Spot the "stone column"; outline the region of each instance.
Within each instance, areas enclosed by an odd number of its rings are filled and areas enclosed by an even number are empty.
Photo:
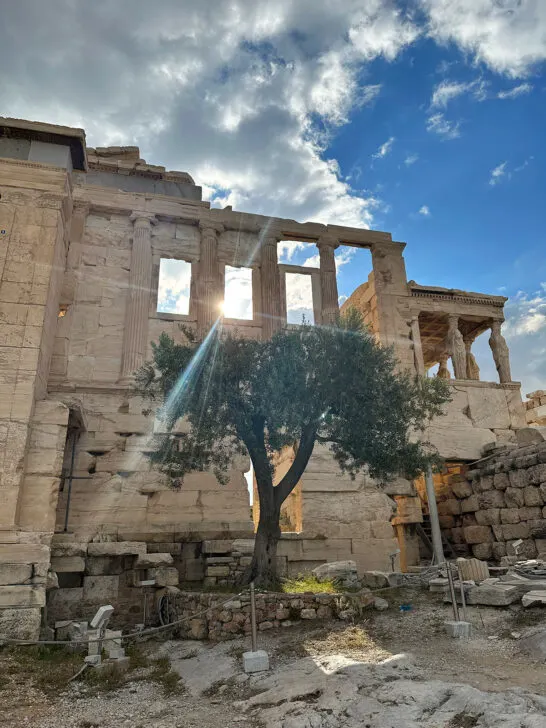
[[[462,335],[458,327],[458,316],[452,314],[448,316],[448,323],[447,346],[450,357],[451,355],[455,379],[466,379],[466,351]]]
[[[277,251],[278,237],[269,235],[263,239],[261,250],[261,299],[262,339],[268,339],[282,327],[281,312],[280,283],[280,275],[278,266]]]
[[[466,378],[470,380],[480,380],[480,370],[475,358],[471,350],[473,342],[472,338],[467,335],[464,339],[464,343],[466,351]]]
[[[416,371],[419,376],[425,376],[425,368],[424,361],[421,338],[420,335],[419,320],[417,314],[411,318],[411,336],[413,344],[414,362]]]
[[[339,313],[338,292],[336,275],[335,250],[340,244],[331,240],[321,238],[317,243],[320,256],[320,274],[322,306],[322,323],[327,324],[335,323]]]
[[[218,253],[218,236],[224,229],[223,225],[201,220],[199,225],[201,232],[199,275],[197,288],[198,306],[198,326],[202,335],[206,335],[221,313],[221,303],[223,299],[223,293],[220,289],[220,283]]]
[[[132,214],[130,218],[134,225],[134,229],[129,284],[123,343],[121,377],[122,381],[130,382],[134,372],[141,367],[145,360],[147,346],[149,309],[152,274],[152,257],[151,234],[152,225],[156,222],[155,216],[149,213],[136,211]]]
[[[495,363],[499,376],[500,383],[507,383],[512,382],[509,357],[509,350],[506,342],[501,332],[502,321],[498,320],[494,320],[491,325],[491,335],[489,341]]]

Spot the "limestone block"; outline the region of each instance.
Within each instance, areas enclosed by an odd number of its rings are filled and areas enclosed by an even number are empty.
[[[80,556],[66,556],[60,557],[56,556],[51,558],[51,569],[57,573],[78,572],[83,572],[85,569],[85,560]]]
[[[509,473],[509,477],[510,483],[513,488],[524,488],[528,484],[529,480],[526,470],[511,470]]]
[[[379,571],[367,571],[362,574],[360,578],[360,582],[362,586],[372,589],[378,589],[388,587],[389,584],[387,575],[383,572]]]
[[[520,518],[519,509],[516,507],[512,508],[506,508],[500,510],[500,519],[501,523],[506,524],[516,524],[520,522]]]
[[[469,559],[457,558],[457,564],[461,577],[463,581],[471,581],[480,582],[489,577],[489,569],[486,563],[476,558]]]
[[[510,486],[510,481],[507,473],[501,472],[499,473],[495,473],[493,477],[493,483],[495,488],[499,490],[504,490]]]
[[[49,563],[50,551],[47,546],[35,543],[0,543],[0,563],[19,564],[40,563]]]
[[[489,526],[477,526],[467,526],[463,528],[463,531],[466,543],[471,544],[485,543],[493,541],[493,535]]]
[[[499,561],[502,557],[506,555],[506,544],[501,542],[493,542],[492,545],[492,555],[495,560]]]
[[[240,548],[235,549],[233,540],[212,540],[208,541],[204,541],[202,549],[203,553],[208,554],[218,554],[229,553],[234,550],[240,551]],[[253,550],[253,544],[252,546],[252,552]]]
[[[254,539],[235,539],[232,543],[232,550],[246,555],[252,555],[254,551]],[[278,551],[279,555],[283,555],[281,549],[285,542],[281,536],[281,541],[278,545]]]
[[[45,604],[45,589],[42,587],[38,587],[27,585],[12,585],[8,586],[0,586],[0,609],[19,607],[25,608],[36,607],[43,607]]]
[[[23,584],[30,582],[32,575],[32,564],[18,564],[0,563],[0,586]]]
[[[536,428],[528,427],[522,427],[516,431],[516,438],[519,446],[524,446],[543,443],[544,438],[540,432]]]
[[[519,587],[506,584],[499,583],[492,585],[482,585],[470,588],[467,597],[467,603],[470,605],[506,606],[515,602],[521,598],[521,592]]]
[[[387,483],[382,486],[382,490],[388,495],[393,496],[397,495],[404,496],[415,496],[415,488],[412,482],[406,479],[398,477]]]
[[[208,566],[206,569],[206,575],[210,577],[225,577],[229,576],[230,572],[229,566],[224,566],[219,565],[215,566]]]
[[[505,502],[504,497],[502,492],[498,490],[493,490],[485,492],[478,495],[478,502],[481,509],[497,508],[501,508],[505,506]]]
[[[471,423],[466,424],[446,422],[443,418],[434,421],[427,433],[430,441],[438,450],[442,457],[449,460],[457,460],[462,459],[471,461],[478,460],[481,456],[483,447],[495,440],[494,433],[489,429],[473,427]]]
[[[474,556],[478,559],[486,560],[492,558],[492,543],[483,543],[481,544],[476,544],[472,545],[472,552]]]
[[[454,499],[450,499],[440,502],[438,505],[439,512],[443,514],[454,515],[459,515],[461,512],[461,505],[459,501]]]
[[[478,500],[478,496],[475,494],[461,501],[461,512],[466,513],[478,511],[480,508]]]
[[[393,528],[390,522],[380,521],[374,521],[370,524],[373,538],[378,539],[393,539],[394,534]]]
[[[531,467],[527,470],[528,482],[533,485],[538,485],[541,483],[546,482],[546,463],[541,463]]]
[[[120,541],[120,542],[89,543],[87,551],[89,556],[122,556],[127,555],[144,556],[146,553],[146,544],[141,542]]]
[[[108,603],[117,598],[119,589],[119,576],[85,576],[83,582],[83,597],[84,601]]]
[[[162,566],[162,567],[149,568],[147,572],[147,578],[156,580],[156,585],[161,587],[174,586],[178,585],[179,581],[179,574],[177,569],[173,567]],[[223,568],[221,567],[209,567],[212,568]],[[228,573],[229,575],[229,568]]]
[[[466,480],[462,480],[452,484],[451,488],[455,496],[460,499],[467,498],[473,494],[472,485]]]
[[[120,575],[123,571],[123,563],[124,557],[88,557],[86,560],[86,574],[91,576],[110,575]]]
[[[503,536],[505,541],[521,539],[527,539],[530,535],[530,530],[528,524],[524,523],[520,523],[516,524],[507,524],[502,526],[503,532]]]
[[[528,506],[519,509],[520,520],[523,521],[533,522],[534,521],[540,521],[542,515],[540,506]],[[544,524],[544,528],[546,528],[546,524]]]
[[[523,488],[524,500],[526,506],[540,506],[543,504],[543,500],[540,488],[530,485]]]
[[[500,515],[501,509],[497,508],[492,508],[490,509],[476,512],[476,520],[478,525],[494,525],[500,523]]]
[[[520,539],[515,539],[517,540],[507,542],[507,553],[508,557],[516,555],[514,544],[517,544],[518,552],[516,557],[517,561],[528,559],[535,559],[537,555],[537,549],[535,543],[532,539],[524,539],[522,544]]]
[[[511,426],[511,421],[505,394],[503,389],[480,387],[470,387],[467,391],[470,415],[476,427],[492,429],[507,429]]]
[[[136,569],[160,566],[169,566],[173,564],[173,556],[169,553],[146,553],[146,554],[139,556],[135,565]]]
[[[525,501],[524,489],[520,488],[516,488],[508,487],[504,493],[506,506],[509,508],[518,508],[523,506]]]
[[[31,607],[29,608],[8,608],[0,609],[0,637],[8,637],[12,639],[29,640],[35,640],[39,639],[41,620],[41,607]]]
[[[492,490],[494,486],[494,475],[483,475],[479,478],[476,478],[473,484],[475,491],[479,493],[487,491]]]

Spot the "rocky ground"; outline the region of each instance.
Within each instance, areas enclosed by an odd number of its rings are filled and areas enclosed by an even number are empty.
[[[67,682],[82,664],[80,655],[39,656],[18,651],[0,653],[0,726],[50,728],[232,728],[262,726],[266,728],[382,728],[546,728],[546,643],[542,654],[540,636],[546,629],[546,611],[538,609],[472,607],[468,614],[476,629],[473,640],[453,640],[444,635],[443,622],[450,617],[450,609],[435,596],[409,590],[392,590],[383,594],[392,605],[384,612],[367,612],[355,626],[334,622],[325,627],[303,624],[260,634],[260,645],[271,654],[271,672],[249,678],[241,670],[241,654],[249,646],[242,639],[216,645],[176,640],[152,642],[132,650],[132,667],[125,676]],[[411,604],[411,611],[399,611],[400,604]]]

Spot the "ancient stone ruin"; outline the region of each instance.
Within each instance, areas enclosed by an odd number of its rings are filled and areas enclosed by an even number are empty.
[[[439,376],[449,379],[453,397],[444,417],[431,424],[427,435],[447,462],[445,474],[436,478],[439,492],[453,473],[463,478],[441,508],[446,537],[485,558],[501,558],[516,535],[523,538],[530,555],[544,545],[536,530],[544,519],[543,437],[519,458],[517,432],[528,425],[518,383],[511,381],[508,347],[501,333],[505,298],[407,282],[402,244],[385,232],[268,217],[209,206],[189,174],[145,163],[136,147],[87,148],[83,130],[13,119],[0,121],[0,634],[36,638],[42,622],[90,616],[100,604],[110,603],[125,621],[141,622],[147,596],[175,593],[179,586],[233,582],[248,563],[254,529],[245,477],[250,462],[235,458],[228,486],[220,486],[211,473],[190,474],[179,491],[172,490],[146,458],[159,426],[131,390],[133,372],[150,356],[150,344],[163,332],[182,342],[184,325],[206,333],[224,309],[223,326],[261,339],[281,327],[291,325],[286,296],[293,276],[304,276],[311,291],[314,324],[331,322],[339,310],[334,252],[341,245],[370,250],[373,272],[343,306],[357,306],[381,344],[393,345],[401,366],[423,375],[437,363]],[[278,551],[280,573],[296,574],[333,560],[353,559],[360,570],[390,569],[392,557],[401,572],[420,562],[419,526],[426,525],[427,505],[421,485],[399,479],[383,487],[364,476],[354,481],[340,474],[327,448],[317,446],[309,467],[283,510],[283,536]],[[277,244],[287,241],[303,242],[319,252],[320,268],[278,264]],[[487,330],[499,381],[481,381],[472,350],[473,339]],[[497,472],[498,460],[483,462],[484,448],[512,447],[501,459],[516,463]],[[237,306],[230,286],[235,276],[249,293],[246,306]],[[279,455],[278,474],[288,465],[291,453]],[[521,485],[511,482],[526,467]],[[168,295],[177,290],[176,306]]]

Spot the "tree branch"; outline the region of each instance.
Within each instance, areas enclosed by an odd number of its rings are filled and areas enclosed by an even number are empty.
[[[295,458],[289,470],[274,489],[276,505],[280,506],[283,503],[299,481],[306,468],[314,447],[316,436],[317,428],[316,424],[304,426],[301,436]]]

